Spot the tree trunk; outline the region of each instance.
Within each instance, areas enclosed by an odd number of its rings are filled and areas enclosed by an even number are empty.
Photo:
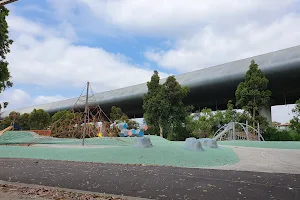
[[[159,117],[158,126],[159,124],[160,133],[160,137],[163,137],[163,128],[161,122],[161,120],[162,122],[161,117]]]
[[[255,109],[253,107],[253,128],[255,128]]]
[[[160,135],[160,137],[163,137],[163,130],[161,124],[162,123],[159,123]]]

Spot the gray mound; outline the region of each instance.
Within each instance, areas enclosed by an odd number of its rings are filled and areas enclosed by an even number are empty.
[[[213,139],[209,138],[202,138],[198,140],[201,142],[202,146],[205,146],[211,148],[218,148],[217,141]]]
[[[203,149],[200,141],[195,138],[191,137],[193,138],[186,138],[184,146],[184,148],[194,151],[203,151]]]
[[[140,148],[149,148],[154,146],[152,144],[150,138],[146,137],[140,137],[136,138],[136,139],[134,143],[134,146]]]

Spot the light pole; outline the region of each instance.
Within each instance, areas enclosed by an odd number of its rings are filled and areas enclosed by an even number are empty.
[[[16,1],[19,1],[17,0],[0,0],[0,6],[3,6],[7,4],[12,3]]]

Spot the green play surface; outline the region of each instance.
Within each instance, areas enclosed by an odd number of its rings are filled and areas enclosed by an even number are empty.
[[[205,148],[203,152],[190,151],[184,148],[184,142],[174,142],[155,136],[145,136],[150,138],[153,145],[153,148],[137,148],[133,146],[134,140],[137,138],[94,138],[86,139],[86,148],[82,148],[81,145],[82,140],[74,139],[64,139],[39,136],[30,132],[12,132],[7,132],[0,136],[0,144],[25,144],[29,143],[42,144],[47,144],[47,146],[22,146],[0,145],[0,158],[32,158],[41,159],[62,160],[92,162],[111,163],[130,164],[161,165],[183,167],[203,167],[218,166],[237,163],[239,158],[231,148],[222,147],[217,149]],[[51,144],[55,144],[56,145],[51,147]]]

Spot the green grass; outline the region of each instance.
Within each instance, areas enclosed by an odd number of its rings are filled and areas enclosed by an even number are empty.
[[[234,151],[230,148],[226,148],[222,147],[217,149],[205,148],[203,152],[197,152],[184,149],[184,142],[172,142],[156,136],[149,136],[154,147],[150,148],[136,148],[132,146],[136,138],[118,138],[118,140],[114,138],[93,138],[85,140],[87,145],[105,145],[114,146],[116,147],[100,148],[82,148],[70,147],[66,148],[54,147],[48,147],[6,146],[4,145],[0,146],[0,158],[31,158],[40,159],[61,160],[108,163],[133,164],[160,165],[183,167],[203,167],[218,166],[237,163],[239,160]],[[13,137],[17,133],[13,132],[8,132],[0,137],[0,143],[12,143],[17,141],[27,143],[31,140],[37,142],[49,144],[76,144],[80,145],[81,140],[71,139],[60,139],[40,137],[39,139],[35,134],[24,132],[24,137],[22,140],[22,133],[18,132],[18,136],[14,141]]]
[[[242,146],[247,147],[268,148],[287,149],[300,149],[300,142],[286,141],[219,141],[218,144],[221,145]]]

